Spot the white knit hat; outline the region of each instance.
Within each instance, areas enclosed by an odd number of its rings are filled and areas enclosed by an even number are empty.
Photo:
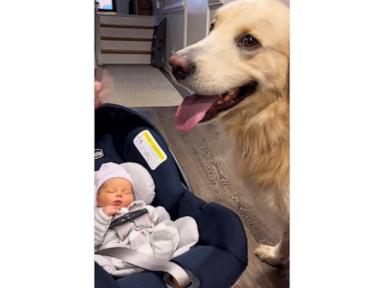
[[[121,165],[112,162],[108,162],[101,165],[100,169],[95,173],[95,188],[97,193],[98,191],[103,184],[103,183],[112,178],[124,178],[131,182],[132,186],[133,184],[132,178],[130,175]]]

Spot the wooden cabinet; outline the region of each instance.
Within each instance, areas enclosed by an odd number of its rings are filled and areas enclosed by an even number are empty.
[[[152,1],[150,0],[134,0],[134,9],[137,15],[153,15]]]
[[[140,16],[136,15],[122,16],[118,16],[96,15],[96,60],[98,65],[109,64],[151,64],[151,50],[153,33],[154,29],[155,21],[153,16]]]

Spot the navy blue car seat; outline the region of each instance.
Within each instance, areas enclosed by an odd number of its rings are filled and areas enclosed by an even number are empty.
[[[231,287],[240,276],[247,266],[247,240],[243,226],[237,214],[226,208],[216,203],[207,203],[193,194],[190,190],[188,182],[180,166],[160,133],[145,117],[134,110],[122,106],[111,104],[105,104],[95,111],[95,171],[104,163],[109,162],[121,163],[126,162],[135,162],[144,166],[154,178],[156,195],[152,205],[165,207],[173,220],[185,216],[191,216],[196,220],[199,232],[199,242],[187,252],[171,260],[189,270],[200,280],[200,288],[224,288]],[[147,288],[166,287],[161,273],[157,272],[147,271],[119,278],[111,276],[95,263],[95,288],[132,288],[136,287]],[[166,154],[168,159],[154,170],[150,169],[147,163],[133,143],[135,136],[143,130],[149,131]]]

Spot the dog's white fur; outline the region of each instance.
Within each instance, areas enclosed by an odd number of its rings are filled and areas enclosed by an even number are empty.
[[[222,112],[218,116],[230,141],[234,147],[235,158],[237,163],[237,170],[242,180],[252,188],[258,196],[258,200],[263,199],[267,205],[278,210],[286,224],[280,242],[275,246],[259,244],[255,252],[262,260],[273,265],[286,263],[289,257],[289,98],[289,9],[283,4],[276,0],[240,0],[229,3],[217,11],[215,21],[215,26],[211,33],[203,40],[178,52],[182,57],[190,57],[196,66],[195,72],[180,83],[200,94],[211,95],[224,93],[233,88],[243,85],[252,80],[256,80],[258,84],[256,91],[238,104],[226,111]],[[254,50],[241,49],[236,43],[236,39],[245,33],[252,34],[263,46]]]

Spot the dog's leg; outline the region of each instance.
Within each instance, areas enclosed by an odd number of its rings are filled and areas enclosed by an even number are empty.
[[[273,246],[258,243],[255,249],[254,253],[264,262],[274,266],[287,264],[289,260],[289,227],[287,227],[284,232],[281,239],[277,245]]]

